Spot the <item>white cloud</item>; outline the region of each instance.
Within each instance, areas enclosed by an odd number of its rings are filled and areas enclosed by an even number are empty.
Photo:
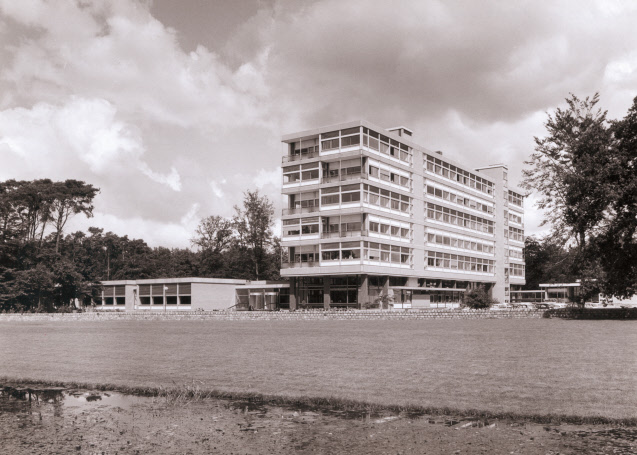
[[[226,183],[224,178],[220,183],[215,182],[217,181],[211,180],[209,181],[210,189],[211,187],[213,193],[216,197],[220,199],[224,197],[224,193],[220,186],[220,184]]]
[[[152,180],[167,186],[176,191],[180,190],[180,177],[176,169],[172,166],[170,174],[165,175],[152,170],[142,158],[145,153],[145,148],[142,137],[134,126],[117,119],[117,110],[111,103],[102,99],[88,99],[74,97],[65,104],[60,106],[40,102],[30,109],[17,108],[0,111],[0,146],[3,151],[12,153],[34,170],[48,171],[68,167],[77,170],[78,160],[86,164],[90,172],[97,175],[132,175],[136,169]]]
[[[152,180],[158,183],[166,185],[175,191],[181,191],[181,183],[180,176],[175,167],[171,167],[170,174],[163,174],[152,171],[147,164],[142,162],[138,164],[141,172]]]
[[[282,186],[282,171],[280,167],[278,167],[270,171],[264,169],[260,169],[253,181],[257,188],[262,189],[266,186],[270,185],[279,190]]]

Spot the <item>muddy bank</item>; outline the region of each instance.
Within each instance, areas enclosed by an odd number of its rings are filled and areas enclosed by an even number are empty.
[[[29,453],[126,453],[134,454],[157,453],[237,453],[248,454],[313,453],[490,454],[565,454],[588,453],[629,454],[637,452],[637,428],[605,425],[544,425],[512,420],[477,420],[459,416],[441,416],[335,411],[314,408],[284,407],[215,399],[195,401],[174,400],[163,397],[142,397],[110,392],[19,384],[0,385],[0,446],[4,453],[18,454]]]

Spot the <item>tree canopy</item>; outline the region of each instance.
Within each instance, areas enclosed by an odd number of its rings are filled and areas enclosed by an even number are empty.
[[[524,186],[540,195],[538,207],[546,211],[545,221],[553,230],[551,238],[561,247],[574,243],[577,249],[570,271],[583,281],[583,289],[590,291],[582,295],[582,300],[597,292],[623,297],[634,295],[637,276],[637,174],[635,167],[637,156],[637,97],[624,120],[608,120],[606,111],[597,108],[599,94],[583,99],[571,94],[566,100],[566,109],[557,108],[553,115],[549,114],[546,124],[547,136],[535,139],[536,147],[530,161],[525,163],[531,167],[524,171]]]

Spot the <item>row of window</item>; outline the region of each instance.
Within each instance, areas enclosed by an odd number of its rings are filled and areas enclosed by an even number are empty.
[[[319,260],[324,261],[355,260],[361,258],[361,242],[346,242],[326,243],[320,245],[320,255],[318,245],[299,247],[291,247],[289,251],[295,262],[315,262]],[[366,260],[393,263],[407,265],[411,265],[412,250],[410,248],[365,241],[362,247],[362,257]]]
[[[427,266],[455,270],[462,270],[475,272],[494,273],[495,261],[482,258],[478,258],[447,253],[428,251],[427,254]]]
[[[369,231],[385,235],[390,235],[395,237],[399,237],[405,239],[410,239],[410,229],[393,225],[386,224],[373,221],[369,221]]]
[[[191,305],[191,296],[168,296],[168,294],[165,298],[165,304],[163,296],[139,296],[139,303],[144,306],[148,306],[153,305],[153,306],[174,305]]]
[[[363,145],[381,153],[395,158],[409,164],[411,163],[411,158],[410,147],[397,141],[367,128],[363,128]]]
[[[509,227],[508,230],[508,238],[515,241],[524,242],[524,230],[513,227]],[[507,232],[505,229],[505,237],[507,237]]]
[[[316,145],[302,146],[302,144],[298,142],[292,144],[291,151],[290,155],[295,156],[315,154],[319,152],[319,147]]]
[[[429,171],[437,174],[466,186],[490,195],[493,195],[493,183],[485,179],[474,174],[459,168],[435,157],[425,154],[426,160],[425,168]]]
[[[505,190],[504,198],[510,203],[520,207],[524,206],[523,205],[523,196],[516,193],[510,190]]]
[[[360,184],[355,184],[353,185],[345,185],[338,187],[339,186],[321,189],[322,198],[321,196],[321,204],[324,205],[345,204],[360,201]]]
[[[289,207],[297,209],[302,208],[319,207],[319,191],[313,191],[299,194],[295,194],[289,195]]]
[[[370,185],[364,184],[363,187],[363,201],[372,205],[378,206],[382,208],[389,208],[408,214],[410,213],[410,197],[393,192]]]
[[[391,172],[388,170],[369,165],[369,174],[370,178],[376,178],[384,181],[391,182],[409,189],[410,187],[410,178]]]
[[[509,272],[511,276],[519,276],[524,277],[525,275],[525,266],[521,264],[510,263],[509,268]]]
[[[103,293],[104,297],[123,296],[125,296],[125,286],[121,285],[116,285],[118,286],[104,286],[103,289]]]
[[[473,241],[458,238],[451,236],[447,236],[439,234],[429,233],[427,235],[427,240],[429,243],[475,251],[486,253],[493,254],[494,250],[494,245],[472,240]]]
[[[493,213],[493,207],[470,198],[458,195],[458,194],[435,187],[431,185],[426,185],[426,194],[443,199],[450,202],[465,206],[469,208],[491,214]]]
[[[304,234],[315,234],[319,232],[319,217],[307,217],[309,218],[295,219],[283,220],[283,236],[290,236]]]
[[[283,184],[294,183],[311,180],[317,180],[319,177],[319,162],[309,163],[298,165],[287,166],[283,168]]]
[[[426,217],[432,219],[445,223],[462,227],[480,232],[493,234],[494,230],[494,222],[490,220],[485,219],[449,208],[440,206],[432,203],[425,203]]]

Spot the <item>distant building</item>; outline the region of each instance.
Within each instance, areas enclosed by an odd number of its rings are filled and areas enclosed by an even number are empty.
[[[394,296],[394,307],[404,308],[458,305],[466,288],[483,286],[501,302],[508,302],[511,290],[520,290],[525,283],[523,194],[509,184],[507,166],[501,164],[472,169],[412,142],[412,132],[404,127],[384,129],[365,121],[356,121],[286,135],[281,139],[285,145],[282,194],[288,199],[282,214],[282,243],[289,259],[282,263],[281,276],[290,279],[290,307],[315,306],[358,307],[375,300],[380,294]]]
[[[289,308],[289,284],[285,282],[253,281],[241,280],[191,277],[189,278],[173,278],[107,281],[102,282],[101,298],[95,303],[99,309],[108,310],[145,311],[205,311],[233,309],[246,310],[251,309],[255,310]]]

